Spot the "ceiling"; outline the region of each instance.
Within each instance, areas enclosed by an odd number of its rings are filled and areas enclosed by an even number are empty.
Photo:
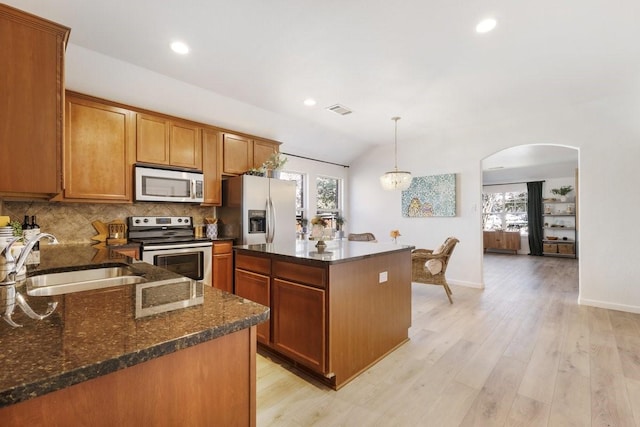
[[[284,150],[348,164],[373,146],[393,143],[393,116],[403,117],[398,124],[398,141],[427,141],[450,130],[540,113],[552,106],[559,107],[589,103],[635,87],[639,73],[640,43],[640,1],[566,0],[453,2],[442,0],[405,0],[398,2],[371,0],[334,1],[286,0],[194,0],[168,1],[117,0],[101,1],[73,0],[5,0],[8,4],[72,27],[70,43],[156,72],[285,117],[278,125],[291,127]],[[474,29],[479,19],[494,16],[499,22],[493,33],[477,34]],[[188,56],[178,56],[169,50],[169,42],[182,40],[192,48]],[[343,117],[324,109],[339,102],[354,112]],[[317,100],[317,106],[305,107],[302,101],[310,96]]]

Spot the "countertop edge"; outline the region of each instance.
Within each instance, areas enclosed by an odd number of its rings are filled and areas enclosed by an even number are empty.
[[[219,326],[166,342],[135,352],[122,355],[116,358],[108,359],[98,363],[86,366],[38,381],[13,387],[5,390],[0,394],[0,408],[21,402],[105,375],[187,348],[254,326],[269,319],[269,310],[228,324]]]
[[[412,251],[416,247],[409,245],[398,245],[398,247],[390,250],[383,250],[379,252],[370,253],[359,255],[351,256],[344,258],[334,260],[292,255],[276,251],[267,251],[251,248],[246,245],[233,246],[234,251],[256,254],[262,254],[266,256],[277,256],[282,258],[296,260],[296,262],[300,262],[319,263],[323,265],[331,265],[355,261],[403,251]]]

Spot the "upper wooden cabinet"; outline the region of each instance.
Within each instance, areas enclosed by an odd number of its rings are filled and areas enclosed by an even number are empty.
[[[223,174],[228,175],[240,175],[253,168],[259,168],[270,155],[278,151],[279,143],[263,140],[255,140],[248,137],[236,135],[228,133],[222,133],[222,140]]]
[[[253,167],[258,168],[274,153],[278,152],[279,148],[279,144],[268,141],[260,140],[253,140]]]
[[[62,179],[62,160],[61,151],[63,130],[64,86],[64,52],[71,29],[4,5],[0,3],[0,44],[2,51],[0,58],[0,156],[4,164],[0,169],[0,193],[14,195],[51,195],[60,192]]]
[[[223,174],[239,175],[253,168],[253,144],[251,139],[246,137],[226,133],[222,133],[222,140],[223,168]]]
[[[138,113],[136,117],[137,162],[184,167],[202,170],[202,148],[201,131],[199,127],[188,123],[148,114]]]
[[[66,126],[64,152],[64,183],[63,200],[102,201],[132,202],[132,166],[135,162],[135,131],[132,111],[111,105],[103,101],[68,92],[66,102]]]
[[[202,132],[203,159],[204,189],[204,200],[203,205],[211,205],[218,206],[222,204],[221,179],[221,159],[220,132],[214,129],[204,128]]]

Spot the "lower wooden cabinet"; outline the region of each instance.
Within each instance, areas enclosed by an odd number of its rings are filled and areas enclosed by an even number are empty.
[[[239,248],[235,248],[235,293],[239,295],[270,307],[270,320],[257,326],[262,335],[258,339],[263,349],[284,358],[334,389],[340,388],[408,339],[408,330],[411,324],[411,250],[407,247],[399,251],[385,252],[362,258],[344,259],[340,262],[328,262]],[[379,282],[383,271],[387,278],[384,282]]]
[[[326,303],[325,290],[275,278],[272,285],[272,321],[273,329],[272,344],[278,351],[296,361],[320,373],[324,373],[326,365]]]
[[[483,240],[484,252],[488,249],[515,251],[513,252],[516,253],[521,249],[521,236],[519,231],[483,231]]]
[[[270,299],[271,301],[270,277],[265,275],[239,269],[235,270],[235,294],[271,308]],[[268,345],[270,339],[270,321],[257,325],[257,341]]]
[[[213,242],[212,276],[213,283],[211,284],[216,288],[231,293],[233,292],[233,264],[232,241],[223,241],[219,242]]]

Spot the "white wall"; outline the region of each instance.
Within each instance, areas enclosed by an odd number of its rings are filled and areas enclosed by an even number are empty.
[[[342,181],[341,197],[341,201],[343,209],[343,216],[347,219],[343,230],[348,230],[350,225],[349,216],[348,193],[349,195],[349,168],[343,166],[291,156],[285,156],[288,160],[283,169],[284,171],[303,173],[305,176],[305,195],[304,200],[305,208],[305,218],[309,219],[313,217],[317,211],[317,207],[316,202],[317,198],[316,187],[315,183],[318,176],[337,178]],[[287,153],[286,144],[281,145],[281,151]]]
[[[482,287],[481,176],[481,159],[505,148],[529,144],[555,144],[578,148],[580,152],[580,208],[579,225],[581,232],[580,257],[580,303],[640,312],[640,265],[637,261],[635,224],[640,205],[640,193],[627,183],[636,183],[640,177],[637,163],[640,156],[640,97],[638,93],[625,93],[611,99],[592,99],[565,109],[549,106],[537,116],[519,117],[517,110],[507,117],[496,117],[495,122],[476,126],[460,123],[454,128],[434,129],[430,139],[418,141],[399,141],[399,167],[420,176],[447,173],[457,173],[458,215],[452,218],[402,218],[400,211],[400,192],[386,193],[379,186],[379,176],[393,166],[393,144],[368,151],[349,169],[350,185],[347,191],[349,203],[348,228],[351,232],[372,231],[381,242],[386,240],[391,229],[399,229],[403,235],[398,241],[422,247],[432,247],[451,234],[461,239],[448,271],[453,282]],[[69,89],[132,105],[283,141],[285,153],[288,134],[274,135],[269,124],[289,119],[176,81],[129,64],[114,60],[70,44],[67,53],[66,81]],[[397,110],[405,121],[422,119]],[[638,123],[634,128],[623,127],[619,123]]]
[[[636,212],[640,207],[640,193],[627,183],[636,183],[640,178],[638,163],[640,156],[640,128],[630,129],[617,127],[616,114],[638,114],[638,103],[622,96],[618,98],[594,101],[565,110],[557,110],[551,106],[537,117],[508,117],[477,127],[464,126],[434,133],[431,139],[423,141],[399,141],[399,169],[411,170],[415,177],[456,172],[458,185],[458,215],[454,218],[402,218],[400,210],[400,193],[381,190],[377,177],[392,166],[393,146],[389,145],[370,151],[351,167],[351,214],[362,227],[384,235],[393,228],[401,229],[402,243],[431,248],[443,241],[446,236],[453,235],[460,239],[448,270],[448,277],[454,283],[483,287],[481,216],[481,159],[506,148],[529,144],[557,144],[579,149],[579,169],[580,286],[579,303],[640,313],[640,268],[636,248]]]

